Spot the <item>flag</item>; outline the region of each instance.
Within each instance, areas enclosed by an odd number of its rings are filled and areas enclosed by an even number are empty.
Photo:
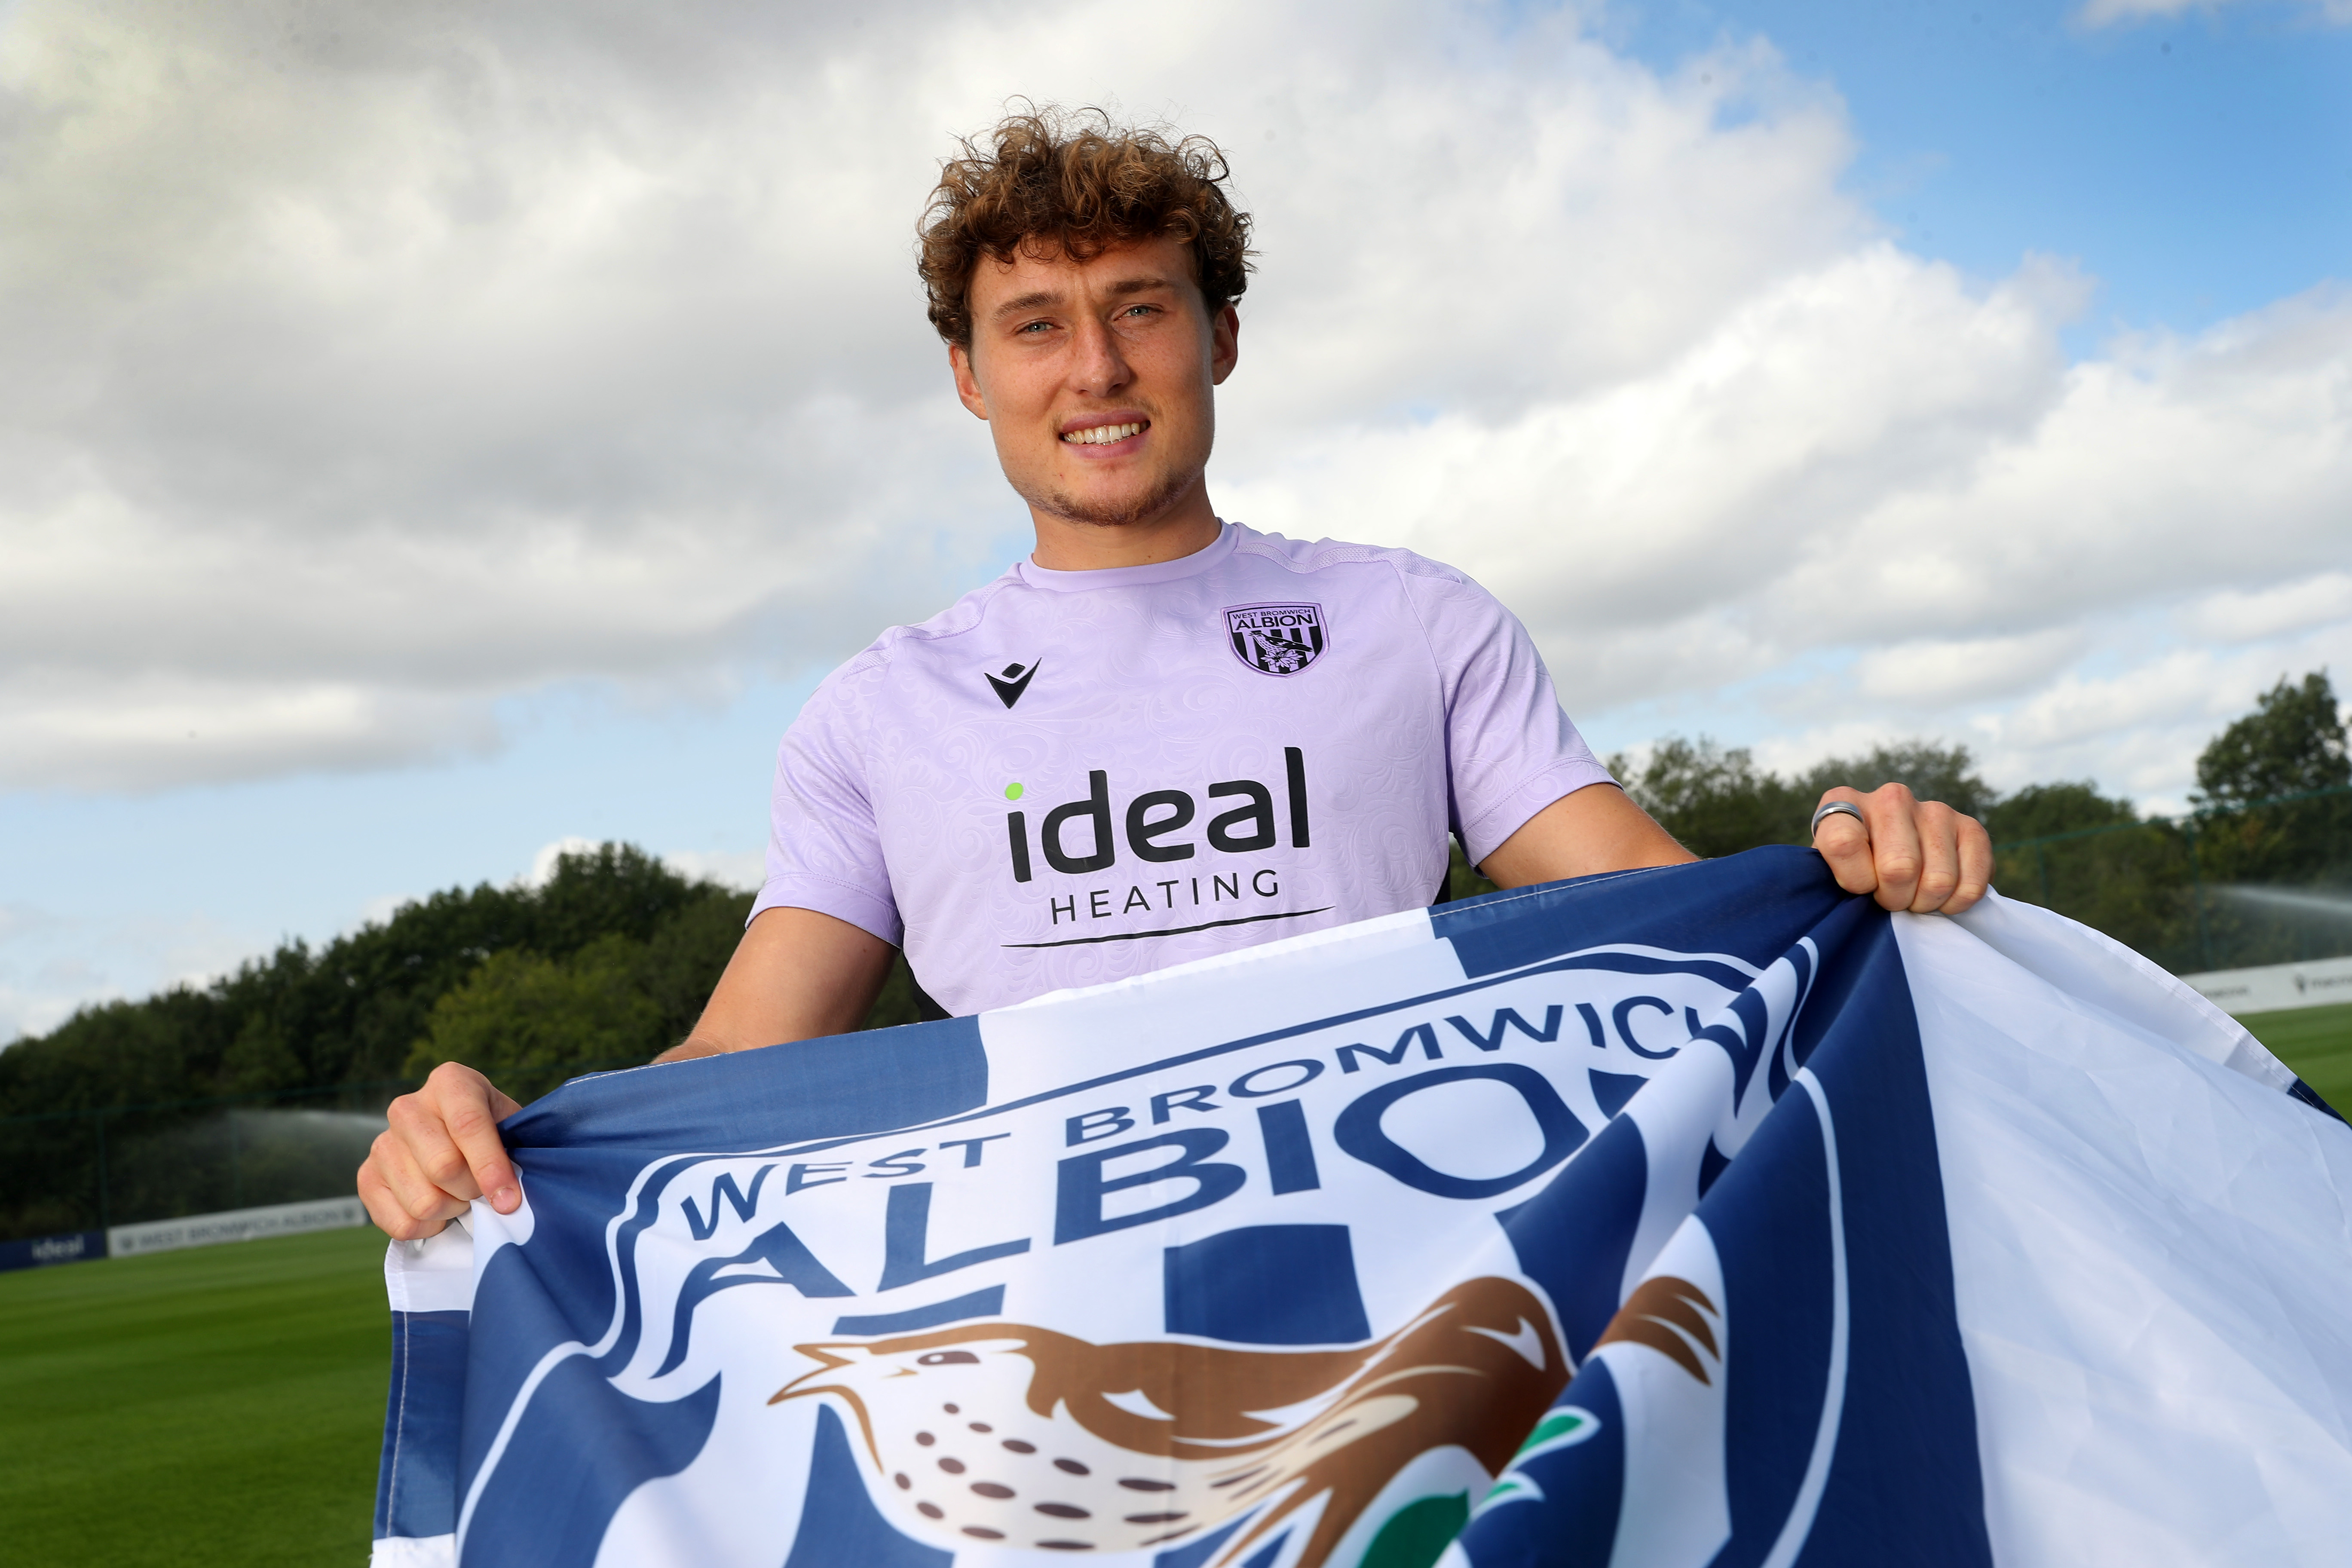
[[[1135,1568],[1428,1568],[2344,1563],[2352,1548],[2352,1132],[2236,1023],[2139,956],[2051,912],[1993,897],[1961,917],[1893,915],[1838,890],[1811,851],[1769,848],[1724,860],[1584,879],[1381,919],[984,1015],[574,1080],[505,1122],[525,1201],[388,1252],[394,1353],[373,1559],[379,1565],[1013,1568],[1083,1555]]]

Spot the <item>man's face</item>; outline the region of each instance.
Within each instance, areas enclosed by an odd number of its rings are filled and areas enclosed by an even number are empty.
[[[1200,487],[1213,439],[1213,389],[1231,371],[1237,357],[1237,314],[1229,305],[1212,315],[1196,284],[1189,246],[1171,238],[1107,251],[1087,262],[1021,255],[1008,266],[982,257],[970,286],[972,344],[950,349],[959,394],[967,407],[989,422],[1001,464],[1012,485],[1035,510],[1075,522],[1116,525],[1152,521]]]

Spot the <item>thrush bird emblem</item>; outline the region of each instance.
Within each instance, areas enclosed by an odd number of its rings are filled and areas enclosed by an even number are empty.
[[[1097,1344],[1029,1324],[989,1321],[898,1337],[796,1345],[820,1366],[786,1385],[770,1402],[832,1395],[856,1419],[878,1508],[916,1538],[1060,1551],[1134,1552],[1183,1542],[1255,1514],[1221,1546],[1208,1568],[1239,1562],[1286,1520],[1312,1521],[1299,1568],[1318,1568],[1395,1474],[1419,1454],[1447,1446],[1467,1450],[1491,1477],[1501,1472],[1571,1373],[1546,1307],[1517,1281],[1486,1276],[1458,1284],[1397,1332],[1348,1349],[1247,1349],[1167,1341]]]

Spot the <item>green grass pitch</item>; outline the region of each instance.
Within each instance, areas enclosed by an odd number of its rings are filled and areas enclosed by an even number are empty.
[[[389,1365],[389,1321],[381,1268],[385,1238],[371,1226],[0,1275],[0,1560],[113,1568],[364,1564],[367,1558]]]
[[[2352,1117],[2352,1003],[2336,1005],[2252,1015],[2240,1021],[2327,1102],[2347,1117]]]
[[[363,1228],[0,1275],[0,1531],[7,1561],[118,1568],[362,1564],[366,1559],[389,1355],[388,1319],[380,1270],[384,1241],[373,1228]],[[2352,1107],[2352,1005],[2254,1016],[2248,1026],[2332,1104]]]

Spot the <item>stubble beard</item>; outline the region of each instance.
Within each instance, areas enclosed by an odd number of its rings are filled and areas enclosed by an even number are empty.
[[[1066,521],[1111,527],[1128,527],[1149,521],[1169,510],[1200,480],[1200,472],[1166,475],[1150,489],[1127,501],[1089,501],[1051,486],[1022,489],[1023,499],[1037,510]]]

